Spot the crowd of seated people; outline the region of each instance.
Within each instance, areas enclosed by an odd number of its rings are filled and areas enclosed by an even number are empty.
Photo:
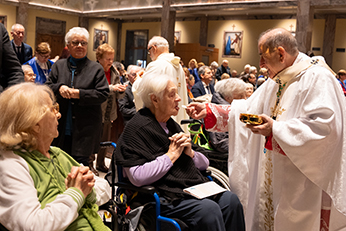
[[[197,63],[197,60],[193,58],[189,62],[189,68],[182,66],[185,74],[187,87],[187,93],[189,98],[189,102],[193,101],[202,102],[210,102],[211,98],[205,95],[209,95],[213,96],[214,92],[214,87],[217,82],[224,79],[233,78],[240,79],[247,84],[246,98],[250,97],[254,91],[262,85],[268,78],[268,72],[266,68],[261,68],[257,72],[257,67],[246,64],[243,71],[238,76],[238,70],[230,68],[228,60],[223,60],[220,66],[216,61],[212,61],[208,67],[201,62]],[[190,75],[191,75],[195,78],[194,84],[191,84]],[[212,73],[210,78],[209,71]],[[206,70],[208,70],[206,76],[205,74]]]

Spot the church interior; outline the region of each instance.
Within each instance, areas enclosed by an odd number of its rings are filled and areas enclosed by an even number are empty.
[[[64,36],[69,29],[76,26],[81,26],[87,28],[91,36],[88,48],[88,57],[92,60],[96,60],[95,47],[97,42],[106,42],[115,48],[116,55],[115,60],[119,61],[123,60],[126,65],[132,64],[139,60],[143,60],[148,63],[150,59],[146,51],[147,42],[155,35],[162,35],[169,41],[171,50],[181,57],[186,66],[191,58],[196,58],[198,62],[203,62],[209,65],[213,60],[220,64],[225,58],[229,61],[231,69],[235,69],[240,73],[246,63],[259,67],[259,58],[257,44],[257,40],[260,34],[268,29],[275,27],[282,27],[292,32],[297,38],[300,51],[305,53],[311,51],[316,55],[322,55],[334,71],[345,68],[346,33],[342,26],[346,24],[346,2],[342,0],[252,0],[166,0],[162,1],[154,0],[141,1],[137,0],[126,1],[122,0],[28,0],[0,0],[0,20],[10,32],[12,24],[19,23],[25,26],[26,32],[25,42],[34,48],[42,41],[47,41],[51,44],[52,50],[51,56],[59,55],[64,46]],[[238,53],[227,52],[227,38],[233,39],[234,35],[239,37]]]

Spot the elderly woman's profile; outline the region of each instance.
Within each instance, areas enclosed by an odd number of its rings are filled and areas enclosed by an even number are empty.
[[[95,178],[88,167],[81,166],[70,156],[59,148],[51,146],[52,140],[58,136],[58,119],[62,116],[59,112],[59,106],[52,91],[48,86],[31,83],[21,83],[5,90],[0,96],[0,196],[0,230],[108,230],[97,213],[98,205],[107,202],[109,198],[109,188],[103,179]]]
[[[201,171],[206,170],[210,161],[201,153],[193,150],[189,134],[184,134],[182,128],[170,117],[177,115],[180,108],[178,104],[181,99],[177,92],[177,82],[175,78],[165,75],[153,75],[142,79],[138,92],[143,101],[144,105],[127,124],[119,140],[115,155],[117,164],[123,167],[125,175],[131,183],[137,186],[152,185],[158,189],[161,198],[174,203],[165,203],[161,205],[162,216],[178,218],[188,225],[189,230],[204,231],[245,230],[242,206],[236,195],[229,191],[219,194],[215,197],[200,199],[195,198],[183,192],[184,188],[192,186],[208,181],[208,179],[202,175]]]

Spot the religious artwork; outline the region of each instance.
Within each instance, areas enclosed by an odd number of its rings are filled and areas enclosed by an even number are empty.
[[[229,32],[231,31],[225,31],[224,34],[223,46],[222,57],[241,58],[242,45],[243,37],[243,32],[241,31],[235,31]]]
[[[109,34],[107,30],[95,29],[94,30],[94,37],[93,50],[96,50],[98,47],[99,46],[105,43],[108,43],[109,39]]]
[[[174,45],[176,45],[176,44],[181,42],[181,31],[175,31],[174,36]]]
[[[6,25],[7,23],[6,24],[7,20],[7,16],[4,16],[0,15],[0,23],[4,24],[5,28],[8,26]]]

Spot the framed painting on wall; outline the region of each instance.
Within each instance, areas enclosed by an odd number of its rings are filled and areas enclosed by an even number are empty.
[[[7,16],[0,15],[0,23],[4,24],[5,28],[7,28],[7,24],[6,26],[7,22]]]
[[[241,58],[242,47],[243,35],[243,31],[235,31],[229,32],[231,31],[225,31],[224,33],[223,42],[223,46],[222,57],[239,58]]]
[[[94,30],[94,34],[93,38],[94,36],[93,50],[95,51],[98,47],[99,46],[105,43],[109,43],[109,34],[108,30],[104,30],[98,29],[95,28]]]
[[[174,45],[181,42],[181,31],[175,31],[174,36]]]

